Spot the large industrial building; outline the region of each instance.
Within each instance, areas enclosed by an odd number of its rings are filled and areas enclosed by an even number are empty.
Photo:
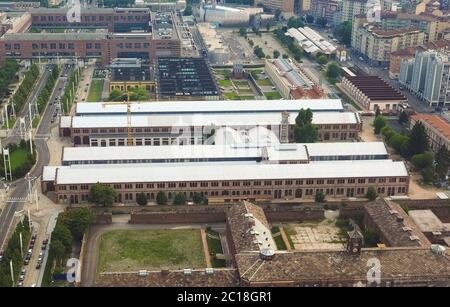
[[[158,81],[157,94],[160,100],[219,100],[219,91],[213,75],[205,59],[200,57],[199,58],[187,57],[159,57],[157,60],[157,77]]]
[[[342,112],[343,108],[342,103],[338,100],[318,100],[264,101],[224,101],[198,102],[194,101],[178,102],[135,103],[131,105],[130,125],[128,119],[126,105],[110,106],[100,103],[86,104],[79,104],[76,116],[64,116],[60,118],[60,135],[64,137],[70,137],[75,146],[125,146],[128,135],[128,128],[131,128],[134,145],[186,145],[203,144],[216,131],[221,128],[226,128],[248,133],[254,128],[261,128],[270,130],[280,142],[285,143],[294,140],[294,132],[295,120],[300,109],[310,109],[314,112],[312,122],[317,125],[319,132],[319,141],[350,141],[358,140],[362,127],[362,122],[358,113],[352,112]]]
[[[196,162],[236,162],[249,161],[273,164],[288,164],[307,163],[315,161],[337,161],[360,160],[379,160],[388,159],[388,154],[383,142],[348,142],[344,143],[321,143],[293,144],[281,144],[272,146],[208,145],[188,145],[184,146],[170,145],[164,147],[158,146],[129,146],[119,147],[112,150],[106,147],[64,147],[62,155],[62,165],[67,166],[81,164],[117,164],[140,163],[173,163]]]
[[[291,112],[297,112],[301,109],[310,109],[314,112],[341,112],[345,110],[340,99],[305,99],[303,100],[259,100],[211,101],[179,101],[131,103],[131,113],[135,115],[171,114],[174,115],[193,114],[197,113],[206,114],[249,113],[258,113],[275,112],[280,113],[284,111]],[[79,102],[76,106],[76,116],[82,116],[123,115],[127,114],[127,105],[110,105],[99,102],[97,103],[92,102],[86,103]]]
[[[359,75],[357,76],[347,76],[343,78],[340,84],[340,88],[360,106],[367,110],[374,110],[378,109],[381,111],[395,111],[402,110],[401,106],[407,103],[407,99],[404,95],[400,93],[378,76],[363,76]]]
[[[42,178],[44,191],[53,191],[54,201],[65,203],[78,203],[88,201],[90,188],[98,182],[109,185],[117,191],[117,202],[135,202],[137,194],[144,192],[150,201],[155,201],[158,192],[165,192],[169,200],[173,200],[176,193],[184,193],[190,199],[198,192],[212,201],[266,200],[288,198],[313,198],[318,191],[332,197],[365,197],[368,187],[375,186],[379,195],[403,195],[408,192],[409,182],[409,175],[404,163],[390,160],[359,160],[357,161],[327,161],[291,164],[276,164],[252,162],[239,162],[227,163],[219,162],[147,164],[143,163],[113,164],[104,165],[100,164],[76,165],[57,167],[46,167]]]
[[[67,20],[67,12],[66,8],[44,9],[30,9],[30,11],[22,16],[23,20],[18,27],[9,29],[0,37],[0,64],[7,58],[29,59],[38,58],[74,57],[89,58],[100,57],[102,65],[108,65],[114,58],[125,58],[138,57],[154,63],[158,56],[181,56],[180,36],[172,13],[160,13],[152,12],[146,8],[116,8],[112,9],[104,8],[82,8],[79,22]],[[33,33],[29,31],[32,27],[36,29],[49,29],[56,28],[77,29],[77,31],[69,31],[62,33],[48,31]]]
[[[251,114],[243,113],[216,114],[154,115],[131,115],[131,126],[135,145],[155,145],[153,146],[176,144],[202,144],[209,134],[221,127],[227,127],[238,130],[247,130],[257,127],[262,127],[272,130],[280,140],[287,139],[283,142],[293,141],[294,135],[295,118],[298,116],[298,112],[271,112]],[[74,116],[60,117],[60,136],[70,137],[76,146],[84,145],[93,146],[124,146],[127,138],[128,119],[126,115],[102,116]],[[353,112],[320,112],[314,113],[312,122],[319,127],[319,141],[334,141],[357,140],[362,129],[362,123],[358,114]],[[283,137],[283,131],[287,132]],[[283,130],[284,125],[287,129]]]

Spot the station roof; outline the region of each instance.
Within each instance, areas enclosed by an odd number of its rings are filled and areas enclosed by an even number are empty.
[[[56,176],[56,184],[91,184],[99,182],[104,183],[153,182],[214,181],[282,179],[316,179],[339,178],[396,177],[407,177],[408,173],[404,163],[387,160],[371,160],[369,161],[338,161],[303,164],[276,164],[224,163],[219,165],[215,163],[197,163],[181,164],[177,163],[153,164],[119,164],[72,166],[58,169]]]
[[[342,111],[344,107],[340,99],[306,99],[304,100],[263,100],[241,101],[181,101],[151,102],[131,103],[131,111],[133,114],[140,113],[148,114],[157,113],[170,113],[174,114],[183,113],[214,113],[261,112],[269,112],[298,111],[301,109],[310,109],[315,112],[320,111]],[[126,105],[108,105],[100,102],[96,103],[77,103],[76,110],[76,115],[126,114],[127,110]]]
[[[347,81],[348,80],[371,100],[373,101],[388,100],[402,100],[406,101],[407,99],[404,95],[400,93],[393,88],[383,80],[377,76],[369,76],[359,75],[354,77],[350,76],[346,76]]]
[[[254,146],[212,145],[168,145],[164,146],[121,146],[115,147],[113,151],[108,147],[64,147],[62,160],[63,162],[84,161],[99,161],[150,160],[167,160],[172,159],[182,161],[188,159],[194,159],[209,158],[213,159],[230,158],[249,158],[256,159],[262,157],[263,153],[263,147]],[[268,158],[273,161],[288,160],[308,160],[308,157],[331,156],[379,155],[387,155],[386,148],[382,142],[343,142],[341,143],[319,143],[297,144],[283,144],[267,147]]]
[[[282,119],[281,112],[267,112],[265,113],[248,113],[206,114],[195,114],[173,115],[169,114],[137,115],[131,116],[131,123],[133,127],[186,127],[190,126],[205,127],[238,126],[278,125],[279,125]],[[127,115],[110,115],[108,116],[76,116],[72,117],[72,128],[108,128],[115,127],[124,128],[128,127]],[[360,117],[355,112],[319,112],[313,114],[313,123],[318,125],[325,124],[360,124]],[[290,112],[289,123],[294,125],[298,112]],[[62,117],[61,122],[68,121]]]

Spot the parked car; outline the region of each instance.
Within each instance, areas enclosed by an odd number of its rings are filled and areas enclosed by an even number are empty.
[[[4,252],[2,251],[0,251],[0,264],[3,260],[4,256]]]
[[[37,262],[36,267],[37,271],[38,270],[40,269],[42,264],[40,263],[42,262]]]

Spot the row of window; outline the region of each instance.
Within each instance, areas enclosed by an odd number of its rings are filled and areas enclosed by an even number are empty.
[[[366,188],[339,188],[317,189],[308,188],[310,189],[300,189],[268,190],[242,190],[204,191],[198,192],[201,196],[208,197],[244,197],[248,198],[252,197],[257,198],[264,197],[268,197],[277,199],[285,197],[290,197],[301,198],[305,196],[310,197],[320,192],[328,196],[345,196],[347,197],[362,196],[366,194],[367,190]],[[377,192],[384,195],[387,191],[387,195],[404,194],[407,192],[406,187],[380,187]],[[137,200],[136,199],[140,193],[118,193],[115,202],[127,201],[126,202]],[[194,192],[169,191],[165,193],[168,199],[172,200],[177,193],[182,193],[188,198],[193,198]],[[89,194],[85,194],[77,195],[71,195],[69,200],[73,203],[77,203],[80,201],[88,201]],[[148,200],[153,201],[156,199],[156,192],[145,193]],[[58,195],[59,200],[64,200],[68,199],[67,195]]]
[[[142,48],[147,49],[150,47],[150,43],[141,43],[137,42],[135,43],[120,43],[116,44],[116,47],[119,49],[138,49]]]
[[[77,134],[81,134],[79,133],[86,134],[107,133],[123,133],[127,132],[127,128],[106,128],[98,129],[94,128],[92,129],[73,129],[72,133]],[[157,127],[153,128],[148,127],[144,128],[134,128],[133,131],[135,133],[143,133],[141,132],[149,133],[153,132],[154,133],[166,133],[171,131],[171,127]]]
[[[133,15],[123,16],[125,15],[117,16],[113,16],[107,15],[108,16],[99,15],[101,16],[93,15],[86,15],[80,16],[82,22],[108,21],[138,21],[142,20],[148,22],[149,18],[147,14],[141,16],[137,15]],[[33,16],[33,21],[35,22],[42,21],[40,22],[48,21],[67,22],[67,19],[65,15],[57,16],[49,16],[44,15],[40,16]]]
[[[388,178],[362,178],[356,179],[352,178],[348,179],[317,179],[295,180],[271,180],[239,181],[224,181],[220,182],[216,181],[212,182],[182,182],[178,183],[174,182],[166,183],[140,183],[134,184],[130,183],[124,184],[111,184],[110,186],[116,190],[127,189],[147,189],[184,188],[193,188],[202,187],[206,188],[211,187],[249,187],[268,186],[317,185],[352,184],[363,184],[370,183],[368,184],[385,183],[405,183],[408,179],[404,177],[397,178],[393,176]],[[78,190],[78,185],[61,185],[57,187],[60,190],[66,190],[68,186],[68,190]],[[89,190],[89,185],[80,185],[80,190]]]

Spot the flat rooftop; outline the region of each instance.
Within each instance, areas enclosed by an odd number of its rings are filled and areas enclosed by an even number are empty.
[[[420,229],[423,232],[450,232],[450,223],[444,223],[430,210],[410,210],[408,213],[411,218]]]
[[[147,114],[161,113],[170,114],[205,113],[232,113],[281,112],[285,111],[292,112],[310,108],[313,112],[326,111],[343,111],[343,105],[340,99],[308,99],[306,100],[262,100],[240,101],[190,101],[144,102],[131,104],[131,111],[134,115],[138,113]],[[127,105],[108,105],[100,102],[96,103],[77,103],[76,108],[76,114],[80,115],[127,114]]]
[[[156,63],[158,80],[158,95],[164,97],[169,96],[218,96],[219,92],[214,77],[209,69],[208,64],[204,58],[184,57],[159,57]]]
[[[209,159],[214,160],[241,159],[255,160],[260,159],[263,155],[263,149],[256,146],[250,146],[206,145],[168,145],[166,146],[118,146],[113,149],[106,147],[64,147],[62,160],[63,164],[71,162],[95,161],[99,163],[103,161],[136,161],[135,163],[144,160],[164,161],[171,160],[175,162],[183,162],[187,160]],[[269,161],[289,160],[308,160],[309,157],[321,157],[325,156],[330,157],[352,157],[358,155],[369,157],[375,155],[387,155],[386,148],[382,142],[370,142],[348,143],[335,143],[291,144],[272,146],[267,148],[267,152]]]
[[[266,126],[268,125],[279,126],[282,119],[281,112],[263,112],[259,113],[248,113],[206,114],[193,114],[173,115],[169,114],[153,115],[131,115],[131,123],[132,127],[160,127],[195,126],[210,127],[214,126],[218,127],[223,126]],[[71,128],[98,128],[121,127],[128,127],[127,115],[106,115],[104,116],[76,116],[72,117]],[[313,123],[318,125],[325,124],[360,124],[360,119],[357,113],[351,112],[319,112],[313,114]],[[289,120],[290,124],[295,124],[295,119],[299,112],[290,112]],[[68,117],[61,117],[61,123],[69,123]]]
[[[369,76],[359,75],[354,77],[350,76],[346,76],[347,81],[348,80],[363,93],[372,101],[393,100],[402,100],[407,101],[407,98],[402,94],[397,91],[383,80],[377,76]]]
[[[98,29],[100,30],[96,32],[89,32],[67,33],[14,33],[7,33],[3,35],[0,39],[7,41],[24,41],[28,40],[33,41],[53,41],[76,40],[102,40],[106,39],[108,34],[107,30]]]
[[[370,161],[339,161],[302,164],[249,164],[231,163],[218,165],[217,163],[195,163],[183,164],[177,163],[155,164],[89,165],[64,167],[57,169],[56,184],[91,184],[99,182],[104,183],[149,182],[210,181],[247,180],[284,179],[312,179],[374,177],[408,177],[408,173],[404,163],[387,160],[372,160]]]

